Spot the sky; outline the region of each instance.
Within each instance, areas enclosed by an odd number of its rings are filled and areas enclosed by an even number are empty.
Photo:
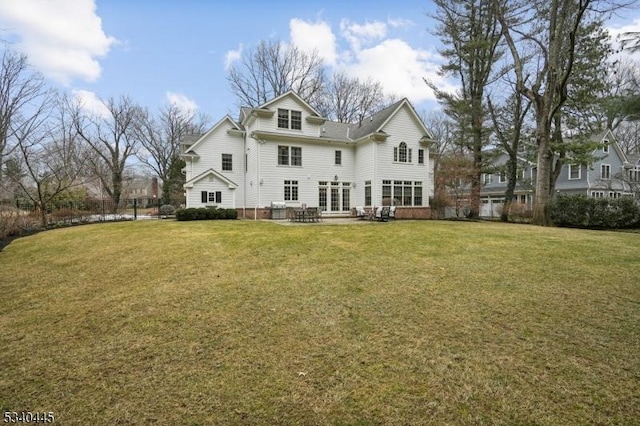
[[[397,97],[407,97],[420,112],[438,108],[432,93],[422,79],[427,78],[446,90],[455,90],[456,82],[438,75],[437,71],[442,62],[437,50],[441,47],[433,32],[436,24],[430,16],[435,10],[431,1],[398,0],[392,1],[331,0],[294,2],[278,0],[265,1],[149,0],[0,0],[0,39],[28,55],[30,63],[43,74],[49,84],[73,94],[89,109],[100,110],[100,100],[125,95],[153,111],[169,103],[209,115],[214,123],[226,114],[238,118],[238,106],[226,79],[228,67],[262,40],[278,40],[294,44],[304,51],[318,50],[330,71],[343,71],[350,76],[381,81],[386,92]],[[634,8],[612,18],[608,26],[614,35],[624,31],[640,31],[640,9]]]

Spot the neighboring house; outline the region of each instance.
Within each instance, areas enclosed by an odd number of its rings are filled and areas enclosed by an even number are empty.
[[[606,197],[615,198],[625,195],[631,195],[632,187],[629,183],[629,178],[633,175],[636,179],[640,177],[640,172],[633,172],[640,169],[639,163],[631,163],[629,158],[623,153],[611,131],[608,130],[592,137],[592,141],[597,142],[603,146],[593,152],[594,161],[591,165],[573,164],[569,161],[563,165],[555,186],[556,194],[584,194],[591,197]],[[481,217],[499,217],[502,206],[507,185],[507,179],[503,172],[483,174],[482,178],[483,188],[481,192]],[[520,159],[519,174],[514,196],[516,200],[528,209],[532,209],[536,175],[536,164],[525,159]],[[506,154],[498,158],[495,163],[498,171],[506,162]]]
[[[162,197],[162,193],[157,177],[150,178],[146,177],[134,177],[130,179],[125,179],[122,198],[127,199],[129,204],[132,204],[135,198],[137,206],[142,207],[156,206],[158,204],[158,200]]]
[[[271,203],[285,203],[287,207],[319,207],[325,216],[349,215],[355,206],[398,205],[397,217],[429,217],[429,197],[433,192],[433,176],[429,148],[432,137],[407,98],[395,103],[357,124],[349,124],[330,121],[323,117],[295,93],[290,91],[256,108],[241,108],[239,121],[226,115],[196,141],[183,141],[182,157],[185,161],[186,182],[184,186],[187,207],[203,207],[214,206],[237,209],[241,218],[269,218]]]

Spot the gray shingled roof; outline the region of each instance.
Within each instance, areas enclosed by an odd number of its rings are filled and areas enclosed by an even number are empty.
[[[369,117],[364,119],[361,123],[350,125],[350,139],[356,140],[364,136],[378,131],[382,125],[392,114],[396,109],[404,100],[403,99],[385,108]]]
[[[322,138],[337,140],[351,141],[359,139],[367,135],[377,132],[384,123],[393,113],[404,100],[404,99],[388,106],[369,117],[365,118],[361,123],[353,124],[331,121],[327,120],[320,126],[323,130],[321,134]],[[242,118],[251,114],[252,108],[248,107],[241,107],[240,118],[237,122],[241,125]]]

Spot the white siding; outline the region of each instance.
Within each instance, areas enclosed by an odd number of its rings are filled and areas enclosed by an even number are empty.
[[[224,121],[223,123],[204,136],[205,138],[193,149],[201,158],[192,160],[186,159],[186,178],[187,182],[193,178],[198,176],[208,170],[213,169],[230,180],[235,183],[238,187],[235,191],[234,199],[241,205],[243,198],[245,160],[244,156],[243,147],[244,143],[241,135],[231,135],[226,132],[233,127],[228,121]],[[200,205],[200,192],[194,185],[194,188],[186,189],[187,195],[187,207],[195,207]],[[232,171],[222,171],[222,154],[232,154]],[[201,185],[199,181],[195,183]]]
[[[305,105],[300,103],[293,96],[289,96],[283,98],[276,102],[268,106],[268,109],[275,111],[272,117],[268,118],[259,117],[256,121],[257,121],[256,129],[263,131],[283,133],[284,134],[300,135],[316,137],[320,135],[320,125],[307,122],[306,117],[311,115],[311,111]],[[296,130],[282,129],[277,127],[277,112],[278,108],[298,111],[302,111],[302,121],[301,130]]]
[[[397,112],[382,130],[390,136],[377,146],[376,177],[376,187],[380,188],[383,180],[423,181],[423,206],[428,206],[428,196],[433,184],[429,181],[430,173],[428,161],[429,149],[419,143],[422,136],[422,130],[409,111],[409,107],[405,106]],[[408,149],[412,149],[411,162],[406,163],[394,162],[394,147],[398,147],[401,142],[405,142]],[[424,149],[424,164],[418,164],[418,149]],[[380,203],[382,198],[378,198],[373,203]],[[380,197],[382,192],[374,192]]]
[[[268,141],[260,146],[260,198],[259,206],[268,206],[273,201],[284,201],[284,180],[298,180],[299,201],[287,201],[287,206],[299,206],[304,203],[310,206],[318,206],[318,181],[332,182],[338,176],[338,182],[354,182],[355,158],[353,145],[344,143],[312,142],[304,143],[292,142]],[[278,165],[278,145],[300,147],[302,154],[302,166],[288,166]],[[335,150],[342,150],[342,165],[335,165]]]

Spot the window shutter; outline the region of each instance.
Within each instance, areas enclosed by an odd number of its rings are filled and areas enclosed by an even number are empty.
[[[201,202],[203,203],[207,203],[208,201],[208,195],[207,191],[201,191]]]
[[[217,204],[221,203],[221,191],[217,191],[215,195],[215,199]]]
[[[397,162],[398,160],[398,148],[396,147],[394,147],[394,162]]]

